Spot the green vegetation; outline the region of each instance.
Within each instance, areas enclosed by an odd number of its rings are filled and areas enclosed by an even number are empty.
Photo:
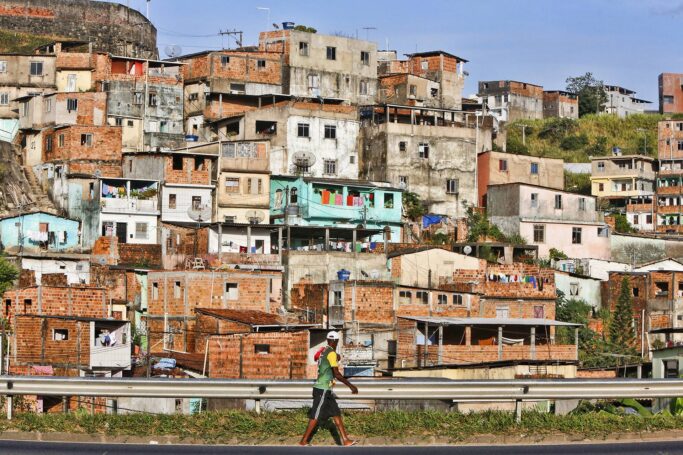
[[[17,279],[19,273],[16,267],[5,259],[4,257],[0,256],[0,295],[12,287],[13,281]]]
[[[410,219],[415,221],[425,214],[427,210],[417,194],[410,192],[404,192],[402,198],[404,213],[405,216]]]
[[[566,78],[566,90],[579,96],[579,117],[589,114],[594,113],[596,114],[604,110],[603,106],[608,100],[604,89],[604,85],[603,81],[595,79],[592,73],[588,72],[581,76]]]
[[[33,53],[35,48],[55,40],[57,37],[52,37],[0,30],[0,53]]]
[[[609,339],[611,343],[617,346],[629,347],[635,345],[635,338],[633,330],[633,322],[634,322],[632,309],[633,301],[629,279],[625,276],[622,280],[620,292],[614,312],[609,327]]]
[[[505,236],[495,224],[490,223],[485,212],[472,207],[468,207],[466,212],[467,214],[467,221],[468,233],[467,242],[474,242],[485,241],[488,239],[493,239],[501,242],[506,240]]]
[[[314,28],[309,26],[301,25],[296,25],[293,29],[297,31],[300,31],[310,33],[317,33],[317,29]]]
[[[627,219],[626,215],[622,213],[615,212],[610,214],[610,216],[614,217],[615,221],[615,228],[616,232],[621,233],[632,233],[637,231],[630,225]]]
[[[578,174],[565,171],[565,190],[571,192],[591,196],[591,185],[590,174]]]
[[[634,115],[621,119],[611,115],[599,115],[592,114],[583,116],[579,120],[552,118],[536,120],[527,120],[512,122],[507,127],[507,152],[536,156],[563,159],[567,162],[589,162],[589,156],[604,156],[610,154],[612,147],[619,147],[623,154],[644,154],[655,157],[657,150],[657,123],[665,116],[652,114]],[[525,141],[526,145],[522,144],[522,125],[527,125]]]
[[[345,422],[350,434],[358,438],[380,438],[391,441],[424,441],[431,437],[452,442],[464,441],[478,435],[510,436],[531,435],[535,438],[546,435],[565,434],[580,437],[603,437],[626,432],[650,432],[660,430],[683,430],[683,417],[664,413],[651,416],[627,415],[617,409],[588,406],[563,417],[535,411],[524,412],[520,423],[516,423],[513,413],[496,411],[466,414],[455,412],[423,411],[350,412],[345,413]],[[40,414],[27,413],[17,414],[12,422],[0,418],[0,431],[59,432],[114,436],[139,436],[143,437],[176,436],[184,440],[207,443],[294,444],[303,432],[308,419],[304,411],[255,414],[243,411],[208,412],[189,416],[140,414],[126,415],[90,415],[83,410],[69,414]],[[320,430],[313,440],[313,444],[333,444],[329,431]]]

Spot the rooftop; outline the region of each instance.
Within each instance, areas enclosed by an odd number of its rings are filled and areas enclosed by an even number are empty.
[[[417,57],[429,57],[433,56],[444,55],[456,59],[457,61],[466,63],[469,61],[448,52],[440,50],[435,50],[433,51],[428,51],[409,54],[405,54],[408,58]]]
[[[273,314],[260,311],[252,310],[215,309],[200,308],[196,308],[195,311],[202,314],[220,319],[223,319],[245,324],[252,326],[277,326],[284,325],[281,320],[280,316]]]
[[[484,325],[503,326],[555,326],[578,327],[582,325],[548,319],[534,318],[484,318],[480,317],[464,318],[440,317],[425,317],[401,316],[400,318],[437,325],[456,326]]]

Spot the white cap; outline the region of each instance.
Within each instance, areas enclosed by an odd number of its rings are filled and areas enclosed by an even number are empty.
[[[340,338],[340,337],[339,333],[335,331],[328,332],[327,339],[332,340],[339,340]]]

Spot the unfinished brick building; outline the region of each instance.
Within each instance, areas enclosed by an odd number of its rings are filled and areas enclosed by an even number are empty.
[[[490,111],[499,121],[510,122],[521,119],[543,119],[543,87],[538,85],[524,82],[505,80],[497,81],[479,81],[478,95],[486,105]]]

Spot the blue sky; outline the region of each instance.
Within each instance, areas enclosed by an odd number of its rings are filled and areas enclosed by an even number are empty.
[[[423,0],[419,1],[319,0],[284,1],[266,0],[150,0],[151,19],[157,28],[161,57],[165,57],[164,48],[170,44],[181,45],[184,54],[224,46],[234,46],[234,42],[218,35],[219,30],[235,29],[244,31],[244,44],[256,44],[259,31],[286,20],[315,27],[320,33],[331,34],[338,32],[374,41],[384,50],[388,39],[389,47],[403,53],[441,49],[470,60],[465,69],[470,73],[465,90],[466,95],[475,93],[477,80],[511,79],[540,84],[547,89],[563,89],[567,77],[591,71],[598,79],[638,91],[638,96],[657,103],[657,75],[661,72],[683,72],[683,34],[680,27],[683,20],[683,0]],[[145,13],[146,0],[120,0]],[[267,12],[256,7],[270,7],[270,22]]]

